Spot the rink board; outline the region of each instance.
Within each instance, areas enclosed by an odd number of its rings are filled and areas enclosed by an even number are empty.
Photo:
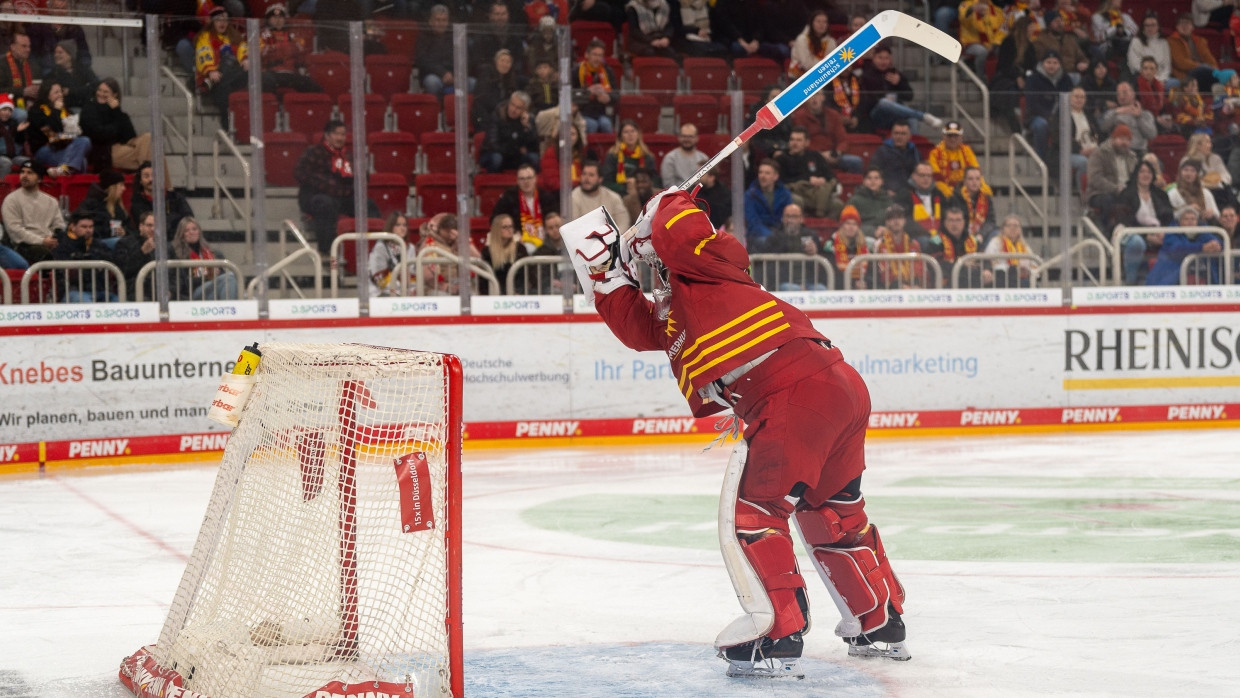
[[[254,341],[353,342],[459,354],[464,367],[467,439],[505,445],[530,440],[578,441],[655,437],[674,440],[710,440],[715,419],[692,420],[664,355],[633,352],[622,346],[595,314],[438,316],[255,321],[244,311],[233,321],[66,325],[39,323],[0,327],[0,469],[30,463],[218,453],[227,433],[204,418],[220,374],[229,370],[240,348]],[[1240,417],[1240,305],[1226,297],[1206,298],[1199,289],[1191,304],[1180,298],[1102,296],[1093,307],[1079,296],[1074,307],[1059,306],[1058,292],[1036,292],[1007,303],[997,294],[886,294],[881,305],[807,311],[818,328],[835,342],[870,386],[874,410],[870,426],[877,433],[943,433],[1201,425],[1235,426]],[[873,294],[844,294],[856,302],[879,298]],[[802,297],[807,308],[820,307],[818,298]]]

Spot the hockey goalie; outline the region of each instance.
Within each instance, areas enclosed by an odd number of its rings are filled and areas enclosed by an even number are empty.
[[[622,234],[603,208],[565,226],[563,233],[583,282],[592,285],[598,312],[620,341],[634,350],[666,352],[679,388],[696,417],[731,409],[745,424],[742,441],[734,449],[723,484],[719,524],[722,555],[744,613],[720,632],[714,646],[729,663],[728,676],[803,676],[798,662],[810,621],[806,584],[795,559],[791,530],[796,529],[843,617],[836,629],[854,656],[908,659],[902,613],[905,594],[888,561],[877,528],[868,521],[860,488],[870,399],[862,378],[802,312],[768,293],[748,276],[748,252],[731,235],[715,230],[689,193],[669,188],[649,201],[633,228]],[[653,301],[644,296],[636,283],[638,258],[650,264],[657,277]]]

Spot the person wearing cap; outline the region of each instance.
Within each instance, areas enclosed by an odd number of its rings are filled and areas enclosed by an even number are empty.
[[[1089,58],[1082,49],[1075,34],[1066,29],[1062,12],[1054,9],[1044,13],[1045,29],[1035,38],[1033,43],[1040,61],[1044,60],[1048,54],[1054,54],[1067,73],[1075,73],[1077,77],[1087,69],[1089,64]]]
[[[207,23],[195,40],[195,60],[197,89],[218,108],[222,125],[225,130],[229,129],[228,97],[233,92],[246,88],[248,64],[248,42],[230,21],[228,11],[223,7],[216,6],[209,11]]]
[[[1223,249],[1220,237],[1212,233],[1169,232],[1164,234],[1157,258],[1146,278],[1146,285],[1179,285],[1182,262],[1189,254],[1219,254]],[[1191,203],[1178,207],[1176,213],[1178,228],[1188,228],[1203,225],[1200,221],[1200,210]],[[1204,277],[1197,280],[1202,283],[1213,284],[1219,283],[1218,274],[1219,270],[1217,260],[1210,260],[1207,264],[1204,259],[1194,267],[1190,267],[1190,271],[1208,270]]]
[[[1102,133],[1110,133],[1119,125],[1126,125],[1129,129],[1132,148],[1140,154],[1147,150],[1148,141],[1156,136],[1158,132],[1157,122],[1154,114],[1143,108],[1136,98],[1136,94],[1131,84],[1125,81],[1118,84],[1116,90],[1116,106],[1104,112],[1099,125]]]
[[[932,149],[927,159],[933,169],[937,187],[948,197],[964,182],[965,171],[969,168],[980,168],[979,162],[971,147],[963,142],[963,129],[958,121],[950,121],[943,128],[943,140]],[[989,186],[983,181],[984,191],[988,194],[992,193]]]
[[[92,184],[86,196],[79,205],[74,213],[83,213],[91,217],[94,222],[95,237],[104,241],[108,244],[114,246],[117,238],[137,232],[136,224],[124,204],[124,194],[126,186],[123,175],[115,170],[106,170],[100,173],[98,183]]]
[[[71,52],[75,61],[83,68],[90,69],[92,65],[92,55],[86,37],[85,31],[82,25],[64,23],[33,23],[28,25],[32,44],[32,61],[40,68],[42,77],[48,77],[55,63],[53,54],[56,47],[66,41],[70,42],[73,47]],[[47,0],[44,8],[37,13],[47,16],[68,16],[72,11],[70,0]]]
[[[52,252],[52,259],[59,261],[101,261],[114,263],[118,260],[112,249],[95,237],[94,220],[87,213],[75,212],[70,215],[68,228],[57,236],[57,245]],[[64,274],[64,301],[70,303],[111,302],[120,301],[114,279],[105,269],[73,269]]]
[[[851,273],[851,283],[846,286],[846,271],[851,260],[860,255],[868,254],[866,237],[862,234],[860,213],[853,207],[846,205],[839,215],[839,227],[824,247],[823,255],[833,260],[835,271],[835,286],[838,291],[847,288],[862,290],[871,289],[866,273],[868,264],[862,263],[854,266]]]
[[[1170,48],[1172,76],[1183,83],[1191,75],[1197,79],[1199,89],[1208,90],[1213,84],[1213,71],[1219,68],[1217,60],[1213,55],[1205,38],[1194,33],[1194,26],[1191,14],[1183,13],[1177,17],[1174,33],[1166,39]]]
[[[287,27],[287,8],[282,2],[269,5],[266,11],[264,28],[260,34],[260,52],[263,71],[263,91],[274,91],[281,88],[291,89],[298,92],[323,92],[323,88],[308,76],[300,72],[305,65],[305,56],[309,51],[305,38]]]
[[[66,92],[66,106],[73,110],[80,110],[93,96],[95,86],[99,79],[89,66],[82,64],[77,57],[78,47],[73,40],[64,40],[55,45],[52,56],[53,64],[44,81],[52,81],[60,83]]]
[[[880,254],[900,254],[921,253],[921,246],[906,230],[908,218],[906,209],[902,205],[894,204],[884,212],[883,218],[884,222],[876,229],[876,251]],[[892,289],[904,289],[923,288],[928,285],[924,263],[920,261],[892,260],[878,262],[879,278],[881,288]]]
[[[19,167],[19,187],[6,196],[0,207],[0,216],[3,220],[6,232],[14,249],[31,264],[48,259],[57,245],[57,236],[66,228],[58,200],[39,189],[41,175],[34,162],[26,161]]]
[[[1085,200],[1088,206],[1096,211],[1106,235],[1119,222],[1116,211],[1116,201],[1127,185],[1129,177],[1135,168],[1139,158],[1131,147],[1132,131],[1128,126],[1121,124],[1113,129],[1109,138],[1104,142],[1089,156],[1087,168],[1087,186]]]
[[[1073,81],[1063,69],[1058,52],[1052,50],[1047,52],[1040,61],[1038,67],[1026,78],[1025,97],[1026,103],[1025,116],[1032,139],[1035,150],[1044,161],[1049,158],[1049,137],[1052,119],[1056,118],[1060,93],[1069,92],[1073,87]]]
[[[23,157],[25,142],[25,132],[28,127],[27,122],[18,122],[14,117],[14,105],[12,101],[6,94],[0,97],[0,176],[4,176],[11,172],[14,164],[19,164]]]

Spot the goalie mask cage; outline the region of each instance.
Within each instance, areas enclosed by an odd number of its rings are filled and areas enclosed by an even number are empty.
[[[157,642],[124,661],[120,679],[138,696],[163,696],[167,686],[180,685],[184,695],[300,698],[330,687],[329,693],[356,693],[349,686],[365,684],[370,692],[423,697],[462,696],[460,467],[462,378],[459,360],[455,356],[357,345],[271,344],[264,344],[252,394],[229,441],[199,535]]]

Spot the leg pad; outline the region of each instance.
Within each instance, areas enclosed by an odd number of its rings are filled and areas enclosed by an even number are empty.
[[[860,620],[862,633],[869,633],[885,625],[889,621],[888,603],[899,613],[903,613],[904,590],[895,575],[886,556],[876,529],[870,525],[858,538],[858,544],[853,546],[816,546],[813,550],[814,561],[820,565],[853,614]]]
[[[775,613],[775,624],[767,634],[770,638],[781,638],[803,630],[807,622],[797,598],[797,591],[806,585],[798,570],[790,537],[785,533],[767,535],[751,543],[742,543],[744,553],[755,571],[769,597]]]

